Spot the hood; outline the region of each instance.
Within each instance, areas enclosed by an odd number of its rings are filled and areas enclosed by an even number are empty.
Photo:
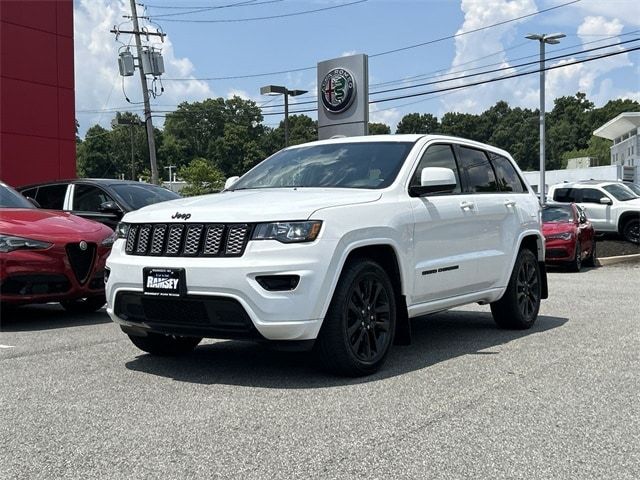
[[[41,209],[20,209],[2,208],[0,212],[0,233],[44,240],[56,240],[62,237],[68,241],[75,239],[80,239],[90,240],[107,236],[111,230],[99,223],[76,216],[68,213]]]
[[[179,221],[198,222],[247,223],[287,220],[306,220],[317,210],[325,208],[373,202],[381,197],[380,191],[357,189],[287,188],[277,189],[260,189],[229,191],[221,193],[182,199],[151,205],[125,215],[123,221],[138,223],[181,222]]]
[[[573,232],[575,229],[575,225],[571,222],[546,222],[548,223],[543,223],[542,228],[543,235],[547,236],[547,235],[566,232]]]

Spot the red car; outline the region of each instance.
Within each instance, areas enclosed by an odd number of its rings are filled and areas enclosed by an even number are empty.
[[[0,302],[4,308],[32,303],[60,302],[67,311],[88,313],[97,310],[105,304],[104,287],[104,272],[105,262],[115,238],[115,233],[105,225],[66,213],[37,209],[26,198],[0,181]]]
[[[566,264],[574,271],[580,271],[582,265],[595,266],[596,262],[596,244],[594,228],[581,208],[572,203],[570,204],[548,204],[543,207],[542,214],[543,226],[542,230],[546,240],[546,264]]]

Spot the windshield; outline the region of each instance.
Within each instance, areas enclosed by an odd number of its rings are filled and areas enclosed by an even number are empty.
[[[615,197],[618,201],[625,201],[632,200],[639,197],[633,191],[626,186],[621,184],[611,184],[609,185],[603,186],[603,189]]]
[[[29,202],[26,198],[12,188],[0,182],[0,208],[35,208],[35,206]]]
[[[352,143],[339,143],[309,146],[280,151],[259,164],[242,177],[230,190],[291,187],[355,188],[372,189],[380,189],[389,186],[395,179],[407,155],[413,146],[411,142],[356,142]]]
[[[574,220],[573,215],[572,209],[570,207],[562,206],[545,206],[542,211],[542,219],[544,223],[553,222],[570,222]]]
[[[148,205],[170,200],[182,198],[176,193],[161,187],[153,185],[140,183],[141,184],[116,184],[110,185],[113,189],[126,203],[130,205],[134,211]]]
[[[633,191],[636,195],[640,196],[640,185],[631,183],[629,184],[625,184],[626,187]]]

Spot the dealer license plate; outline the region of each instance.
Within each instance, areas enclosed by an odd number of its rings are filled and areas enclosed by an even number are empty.
[[[147,267],[143,269],[143,292],[148,295],[180,297],[184,295],[186,291],[185,269],[181,268],[172,269],[170,268],[157,268]]]

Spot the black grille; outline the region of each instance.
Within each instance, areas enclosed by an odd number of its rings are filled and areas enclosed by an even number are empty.
[[[126,241],[126,253],[130,255],[157,256],[182,256],[186,257],[209,256],[215,256],[238,257],[243,255],[253,227],[248,224],[182,224],[143,224],[131,225]]]
[[[93,243],[80,242],[67,244],[66,249],[70,264],[77,280],[80,284],[84,284],[87,281],[92,268],[95,257],[96,249],[96,245]],[[84,251],[81,247],[81,244],[85,246]]]
[[[118,317],[133,323],[143,323],[153,330],[166,333],[194,335],[216,338],[260,338],[248,315],[242,306],[235,300],[230,298],[210,296],[190,296],[178,299],[165,297],[149,296],[135,292],[119,292],[116,296],[114,307],[115,313]]]
[[[53,274],[34,274],[32,275],[16,275],[6,278],[0,285],[0,293],[6,295],[32,295],[62,293],[67,291],[72,287],[66,276]]]

